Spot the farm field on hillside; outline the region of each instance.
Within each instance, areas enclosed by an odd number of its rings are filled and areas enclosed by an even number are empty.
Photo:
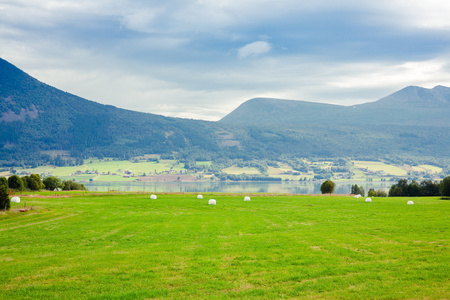
[[[104,193],[43,193],[38,197],[23,197],[20,204],[13,203],[13,210],[23,206],[23,202],[35,208],[27,213],[10,212],[0,214],[0,299],[147,299],[151,298],[178,299],[192,298],[199,299],[257,298],[264,299],[296,298],[345,299],[393,298],[398,299],[424,298],[439,299],[450,298],[449,245],[450,230],[449,226],[450,202],[436,198],[414,198],[415,205],[406,205],[408,198],[374,198],[372,204],[347,196],[315,196],[251,195],[251,201],[243,202],[244,195],[204,194],[204,199],[198,200],[195,194],[159,194],[157,200],[149,200],[149,194]],[[207,205],[210,198],[217,199],[217,205]]]
[[[238,174],[261,174],[259,170],[257,168],[251,167],[243,167],[234,166],[223,169],[223,171],[224,173],[237,175]]]
[[[304,159],[291,162],[274,162],[260,161],[254,163],[263,167],[259,168],[242,164],[230,164],[220,163],[216,164],[212,161],[198,161],[194,164],[188,163],[186,169],[186,163],[171,159],[161,159],[157,156],[144,156],[121,161],[110,158],[99,159],[95,158],[85,159],[83,165],[59,167],[51,166],[40,166],[36,168],[20,169],[0,172],[0,176],[10,176],[15,173],[21,176],[34,173],[39,174],[43,177],[54,175],[64,180],[110,182],[122,182],[138,181],[140,176],[151,176],[183,174],[193,175],[194,181],[227,180],[226,175],[233,175],[232,180],[236,180],[236,176],[247,175],[244,180],[249,180],[250,175],[258,177],[271,177],[280,179],[284,181],[318,181],[328,179],[341,182],[388,181],[398,181],[399,177],[404,177],[408,176],[419,181],[426,180],[439,180],[444,176],[442,167],[430,165],[419,165],[415,166],[405,165],[395,165],[380,161],[348,161],[342,160],[334,161],[317,161]]]
[[[407,175],[407,171],[399,167],[391,165],[386,164],[382,162],[372,161],[354,161],[354,163],[355,167],[360,168],[366,168],[370,171],[376,172],[377,171],[384,171],[386,174],[400,176],[405,176]]]

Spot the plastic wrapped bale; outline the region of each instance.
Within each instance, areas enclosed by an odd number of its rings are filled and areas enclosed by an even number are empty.
[[[157,199],[157,196],[153,194],[150,196],[150,199],[154,199],[153,200]]]
[[[244,199],[244,201],[250,201],[250,197],[249,196],[245,196]]]
[[[409,205],[413,205],[415,203],[412,201],[408,201],[407,204]]]
[[[360,198],[361,196],[362,195],[358,194],[353,197],[355,198]]]
[[[216,205],[216,200],[214,199],[210,199],[208,203],[210,205]]]
[[[365,201],[366,202],[370,203],[371,201],[372,203],[372,199],[370,198],[366,198]]]
[[[203,199],[203,196],[201,195],[197,195],[197,199]]]
[[[18,203],[20,203],[20,198],[18,197],[12,197],[11,202]]]

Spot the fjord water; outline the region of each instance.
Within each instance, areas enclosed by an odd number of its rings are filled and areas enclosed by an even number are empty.
[[[223,193],[271,193],[294,194],[320,194],[320,182],[313,183],[307,182],[288,182],[252,181],[240,182],[221,181],[217,182],[88,182],[84,184],[89,191],[123,191],[136,192],[140,191],[145,192],[168,192],[173,193],[177,192],[208,193],[212,192]],[[351,185],[355,183],[364,187],[366,194],[370,188],[387,190],[393,183],[391,182],[347,182],[341,183],[337,182],[334,194],[349,194],[351,189]]]

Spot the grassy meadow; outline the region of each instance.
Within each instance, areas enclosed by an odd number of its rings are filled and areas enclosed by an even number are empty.
[[[157,200],[149,200],[149,194],[40,193],[36,196],[23,196],[20,204],[13,203],[13,210],[26,205],[35,208],[25,213],[13,211],[0,214],[0,299],[212,299],[245,298],[276,299],[284,298],[357,299],[450,299],[450,255],[449,248],[450,202],[436,198],[414,198],[415,205],[406,205],[408,198],[373,198],[372,204],[349,196],[309,196],[253,195],[250,202],[243,202],[244,195],[204,195],[204,199],[198,200],[194,194],[160,194]],[[211,197],[217,200],[216,206],[206,204]]]

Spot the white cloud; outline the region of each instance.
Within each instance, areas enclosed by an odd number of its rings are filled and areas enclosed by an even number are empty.
[[[56,0],[2,0],[0,6],[0,56],[42,81],[61,89],[101,103],[114,105],[124,108],[179,117],[189,117],[217,120],[249,98],[261,96],[333,103],[352,104],[376,100],[408,85],[431,87],[438,84],[450,86],[450,70],[446,65],[449,55],[450,2],[436,0],[422,1],[386,0],[372,1],[286,0],[168,0],[164,1]],[[231,48],[234,55],[227,55]]]
[[[241,60],[242,59],[253,56],[257,56],[265,54],[271,51],[271,46],[272,45],[267,42],[263,41],[255,41],[257,42],[250,43],[244,46],[238,50],[238,56]]]
[[[381,0],[370,6],[377,12],[374,15],[376,22],[384,22],[387,24],[393,24],[399,27],[406,28],[442,29],[446,30],[450,29],[450,2],[445,0],[429,0],[425,1],[419,0],[410,0],[406,1],[402,0]]]

